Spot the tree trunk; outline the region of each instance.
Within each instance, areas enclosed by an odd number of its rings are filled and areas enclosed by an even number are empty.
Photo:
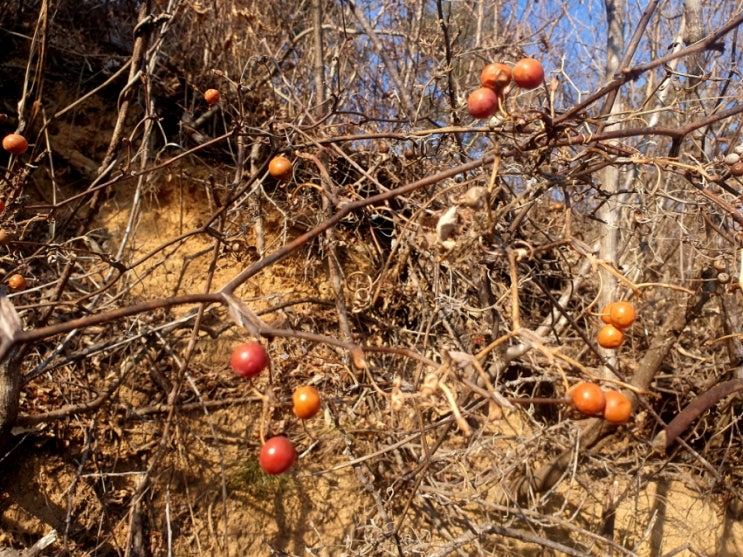
[[[605,231],[601,236],[599,250],[599,257],[616,265],[618,264],[618,250],[619,204],[616,195],[620,188],[620,181],[621,177],[619,169],[613,165],[609,165],[601,173],[601,179],[602,189],[609,195],[606,201],[600,208],[597,215],[600,221],[604,223]],[[611,80],[619,68],[620,61],[624,50],[624,33],[625,9],[624,0],[605,0],[605,4],[607,23],[607,47],[606,80]],[[600,293],[599,302],[602,307],[616,298],[617,279],[610,273],[602,269],[601,273],[602,289]],[[622,102],[618,97],[611,106],[605,106],[604,110],[609,119],[606,124],[614,129],[619,128],[620,124],[614,125],[610,116],[622,112]],[[604,350],[605,356],[611,365],[616,365],[616,356],[613,350]],[[608,376],[613,375],[606,367],[604,373]]]
[[[21,322],[13,304],[4,294],[0,294],[0,451],[7,445],[10,439],[10,434],[18,415],[21,378],[20,356],[13,345],[13,340],[17,332],[21,330]]]

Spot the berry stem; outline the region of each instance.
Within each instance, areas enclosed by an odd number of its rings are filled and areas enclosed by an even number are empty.
[[[536,404],[571,404],[570,400],[566,398],[533,397],[519,398],[512,398],[508,397],[507,400],[513,404],[525,405]]]

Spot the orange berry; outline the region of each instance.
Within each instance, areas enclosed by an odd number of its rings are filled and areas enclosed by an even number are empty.
[[[321,399],[318,390],[312,386],[300,386],[294,392],[292,398],[294,414],[301,419],[309,419],[316,415],[321,406]]]
[[[636,312],[632,303],[624,301],[613,302],[610,312],[610,322],[616,327],[622,329],[626,328],[632,325],[636,317]]]
[[[604,306],[601,312],[600,317],[603,322],[607,324],[612,324],[611,319],[611,310],[616,302],[611,302]]]
[[[624,338],[624,334],[621,329],[618,328],[611,324],[606,324],[599,331],[597,337],[598,344],[604,348],[611,349],[617,349],[623,342]]]
[[[604,393],[600,386],[594,383],[588,382],[581,382],[571,389],[570,394],[572,403],[579,412],[588,415],[597,415],[603,412],[606,402]]]
[[[603,412],[603,417],[607,422],[618,425],[626,423],[629,419],[632,413],[632,406],[628,398],[622,393],[618,391],[608,391],[604,393],[606,403]]]
[[[21,290],[25,289],[27,284],[26,280],[24,276],[20,274],[14,274],[8,278],[8,283],[9,287],[13,290]]]
[[[275,157],[270,161],[268,169],[269,174],[274,178],[281,181],[288,180],[293,175],[293,169],[291,161],[287,158],[281,155]]]
[[[204,92],[204,97],[207,103],[211,106],[219,102],[220,98],[220,94],[218,90],[214,89],[209,89]]]
[[[3,138],[2,143],[2,147],[11,154],[18,155],[25,153],[29,145],[27,140],[22,135],[14,133],[11,133]]]

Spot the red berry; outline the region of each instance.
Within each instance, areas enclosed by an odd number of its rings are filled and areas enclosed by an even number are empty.
[[[278,436],[268,439],[261,448],[259,456],[259,465],[267,474],[277,475],[286,472],[295,462],[297,454],[293,444],[289,439],[283,436]]]
[[[537,60],[530,58],[525,58],[516,63],[512,71],[513,81],[520,87],[524,89],[533,89],[544,83],[544,71],[541,63]]]
[[[472,92],[468,97],[467,106],[469,114],[474,118],[481,119],[485,119],[495,114],[499,106],[499,100],[497,95],[494,90],[487,87],[481,87]]]
[[[230,359],[230,365],[236,374],[243,377],[252,377],[257,375],[268,366],[269,360],[266,350],[261,343],[250,341],[240,345],[234,349]]]

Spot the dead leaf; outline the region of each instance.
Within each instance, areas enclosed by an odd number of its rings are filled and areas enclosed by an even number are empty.
[[[456,229],[458,224],[458,214],[457,212],[458,208],[456,205],[449,208],[438,220],[436,227],[437,241],[442,244],[446,244]]]

